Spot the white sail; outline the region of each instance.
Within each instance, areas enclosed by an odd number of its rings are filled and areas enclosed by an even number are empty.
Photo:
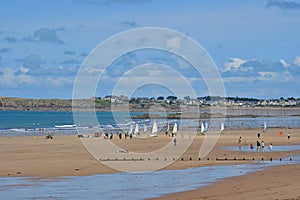
[[[134,129],[134,134],[138,134],[139,132],[139,127],[138,123],[136,123],[135,130]]]
[[[264,127],[263,132],[266,133],[267,125],[265,121],[264,123]]]
[[[144,126],[144,132],[147,132],[147,127],[145,123]]]
[[[203,133],[204,133],[205,129],[203,121],[201,124],[201,128],[200,132]]]
[[[221,132],[224,131],[225,127],[224,129],[224,123],[221,123],[221,130],[220,128]]]
[[[157,123],[154,121],[152,126],[152,130],[151,133],[153,134],[157,132],[158,131],[157,127]]]
[[[130,128],[128,133],[131,134],[133,133],[133,126],[131,125],[130,124]]]
[[[177,133],[178,129],[177,131],[177,124],[176,121],[173,127],[172,133]]]
[[[208,123],[206,122],[204,123],[205,127],[205,132],[209,131],[208,130]]]

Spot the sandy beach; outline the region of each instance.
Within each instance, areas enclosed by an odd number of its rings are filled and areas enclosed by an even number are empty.
[[[116,173],[117,171],[106,166],[91,155],[86,149],[77,135],[55,135],[53,140],[40,136],[1,137],[0,142],[0,176],[15,176],[45,178],[51,178],[63,176],[80,176],[98,174]],[[236,164],[251,162],[262,159],[267,160],[271,159],[276,160],[300,154],[300,150],[275,152],[276,146],[283,146],[300,145],[300,129],[275,129],[268,129],[266,134],[260,129],[234,130],[226,130],[220,137],[217,143],[213,149],[206,157],[199,160],[198,153],[202,142],[205,136],[197,136],[186,152],[179,159],[163,169],[180,169],[205,166]],[[229,199],[271,199],[277,197],[289,199],[300,199],[299,185],[296,181],[300,179],[299,165],[290,165],[288,166],[279,166],[240,177],[231,178],[194,191],[173,194],[162,198],[163,199]],[[114,144],[129,151],[140,152],[144,152],[153,151],[160,148],[172,140],[171,137],[161,135],[158,137],[143,139],[138,138],[128,139],[118,139],[116,136],[112,141]],[[247,146],[251,143],[256,144],[258,132],[261,132],[261,140],[265,141],[266,148],[265,152],[260,152],[238,151],[238,138],[242,138],[241,145]],[[225,146],[233,146],[237,149],[234,151],[224,150]],[[274,151],[269,151],[268,147],[269,143],[273,144]],[[288,133],[290,133],[291,139],[286,138]],[[282,130],[283,136],[279,135]]]
[[[64,135],[56,135],[53,140],[40,136],[1,137],[0,144],[0,148],[1,152],[0,157],[0,176],[33,176],[46,177],[101,174],[106,173],[114,173],[116,171],[104,165],[89,154],[78,137],[75,135],[62,136]],[[293,145],[300,144],[300,131],[297,129],[288,129],[284,130],[278,129],[268,129],[267,133],[262,133],[262,137],[266,145],[266,152],[260,152],[246,152],[238,151],[238,139],[241,135],[243,145],[255,144],[257,137],[257,132],[262,130],[248,129],[250,130],[227,130],[220,137],[213,150],[204,158],[199,161],[198,156],[199,148],[205,136],[197,136],[193,143],[185,153],[177,160],[164,169],[179,169],[212,165],[218,165],[238,163],[251,162],[254,157],[255,160],[268,159],[277,159],[294,155],[300,153],[300,150],[295,151],[269,152],[267,145],[271,142],[275,148],[280,145]],[[114,144],[130,151],[141,152],[153,151],[160,148],[164,145],[172,140],[172,137],[160,136],[155,138],[144,139],[132,138],[134,139],[121,140],[116,137],[112,140]],[[237,151],[230,151],[220,148],[226,146],[236,146]],[[237,161],[228,161],[233,158],[240,159],[245,158],[245,161],[241,160]],[[288,142],[287,133],[291,133],[291,140]],[[279,131],[283,131],[283,136],[279,136]]]

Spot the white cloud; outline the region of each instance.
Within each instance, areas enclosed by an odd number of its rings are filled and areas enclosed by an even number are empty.
[[[120,77],[114,85],[114,94],[120,95],[121,94],[125,94],[130,97],[132,93],[139,88],[143,87],[150,84],[159,85],[170,90],[179,97],[192,96],[194,91],[191,87],[191,82],[187,78],[183,76],[177,71],[168,66],[156,64],[146,64],[137,67],[125,73],[124,76]]]
[[[24,74],[18,75],[15,74],[16,70],[9,68],[5,68],[1,71],[4,73],[0,76],[0,83],[1,87],[17,88],[18,87],[21,85],[25,84],[29,84],[34,83],[34,78],[30,76]],[[28,70],[28,69],[21,67],[24,71]]]
[[[234,72],[238,70],[241,66],[243,64],[247,62],[247,60],[245,60],[238,58],[230,58],[229,61],[224,64],[224,69],[221,71],[225,72],[229,71],[229,72],[233,71]]]
[[[31,54],[33,55],[29,55],[23,58],[16,60],[22,62],[23,66],[27,68],[31,68],[33,69],[40,68],[42,63],[42,62],[41,58],[37,55]]]
[[[300,2],[295,1],[291,0],[270,0],[266,1],[266,6],[267,8],[271,7],[275,7],[286,10],[296,10],[300,9]]]
[[[48,42],[56,44],[65,44],[64,41],[61,40],[56,33],[57,30],[53,29],[43,28],[41,28],[37,30],[34,33],[34,37],[38,38],[40,41],[44,42]]]
[[[249,77],[241,76],[229,77],[223,78],[224,82],[229,83],[247,83],[251,82],[260,81],[267,82],[265,81],[272,82],[281,83],[285,82],[289,82],[293,80],[294,80],[294,78],[291,73],[287,71],[281,72],[262,71],[258,71],[260,72],[257,72],[257,76],[247,76]]]
[[[47,83],[53,86],[62,86],[66,85],[73,84],[74,80],[73,78],[69,77],[49,77],[45,80],[47,80]]]
[[[175,52],[179,52],[180,49],[182,44],[182,39],[180,37],[176,36],[172,37],[170,37],[166,39],[165,40],[165,47],[170,50]]]
[[[30,69],[22,66],[21,65],[20,70],[23,74],[26,74],[29,70]]]
[[[64,86],[73,84],[74,80],[74,77],[70,76],[64,77],[66,76],[54,76],[50,75],[44,76],[36,76],[29,74],[30,70],[29,69],[22,66],[20,68],[16,69],[9,68],[5,68],[1,70],[0,81],[0,87],[5,89],[10,88],[14,88],[18,89],[23,88],[58,88]]]
[[[270,72],[262,71],[263,72],[259,72],[257,73],[261,76],[257,79],[262,80],[270,80],[278,78],[278,74],[274,72]]]
[[[84,68],[82,68],[83,72],[85,72],[89,74],[102,74],[105,70],[105,69],[95,66],[84,66]]]
[[[286,63],[286,61],[282,59],[281,58],[279,62],[283,65],[282,66],[286,67],[284,68],[290,67],[290,64]]]
[[[238,76],[242,75],[246,77],[247,76],[259,75],[258,74],[258,72],[273,72],[282,73],[285,71],[290,71],[291,69],[291,64],[287,63],[284,59],[281,59],[277,61],[259,60],[255,59],[246,60],[239,58],[231,58],[226,62],[224,64],[224,68],[220,71],[227,75],[228,76]],[[298,61],[300,67],[300,56]]]
[[[258,80],[258,78],[256,77],[225,77],[227,78],[223,78],[223,81],[226,83],[235,83],[233,84],[237,83],[252,82]]]
[[[297,56],[296,58],[295,56],[294,63],[296,66],[300,66],[300,56]]]
[[[284,82],[287,82],[291,80],[292,78],[291,74],[288,72],[275,72],[265,71],[261,71],[263,72],[259,72],[257,73],[261,76],[257,77],[257,80],[266,81]]]

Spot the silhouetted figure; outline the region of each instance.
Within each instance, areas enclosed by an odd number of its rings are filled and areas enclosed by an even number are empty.
[[[256,151],[260,150],[259,151],[261,150],[261,145],[259,141],[255,142],[257,143],[256,147],[257,145]]]

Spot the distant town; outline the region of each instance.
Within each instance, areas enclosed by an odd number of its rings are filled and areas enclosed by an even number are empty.
[[[154,105],[158,105],[169,111],[179,111],[182,106],[189,107],[193,107],[197,106],[202,107],[224,106],[230,108],[257,108],[264,107],[275,108],[279,107],[284,108],[291,108],[300,107],[300,98],[288,97],[290,98],[266,99],[262,99],[238,97],[215,97],[209,96],[194,98],[187,96],[182,99],[180,99],[175,96],[168,96],[166,97],[160,96],[156,98],[152,97],[130,97],[122,96],[108,95],[104,97],[95,97],[88,99],[79,99],[75,100],[69,99],[65,100],[61,99],[32,99],[12,97],[0,97],[0,110],[53,110],[70,111],[74,108],[78,110],[91,110],[95,109],[98,111],[110,111],[113,106],[118,107],[122,107],[122,104],[129,104],[129,109],[132,111],[147,111]]]
[[[258,99],[254,98],[234,97],[227,97],[209,96],[194,98],[187,96],[182,99],[179,99],[175,96],[170,96],[166,97],[160,96],[156,98],[152,97],[153,98],[143,97],[135,97],[129,98],[125,96],[120,96],[108,95],[103,98],[104,100],[114,104],[120,104],[128,102],[131,103],[136,104],[159,103],[163,103],[171,105],[178,105],[176,104],[191,106],[216,106],[239,107],[293,107],[300,106],[300,98],[296,98],[292,97],[286,98],[282,97],[278,99]],[[97,96],[96,101],[102,99],[98,97]]]

